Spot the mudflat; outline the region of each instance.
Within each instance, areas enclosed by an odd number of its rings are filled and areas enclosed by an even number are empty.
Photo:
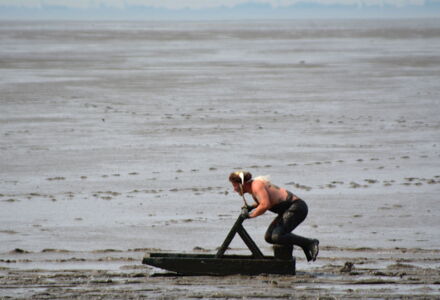
[[[0,22],[0,298],[43,298],[249,299],[338,298],[438,298],[440,294],[440,203],[440,101],[440,20],[336,20],[228,22]],[[301,249],[293,249],[297,260],[297,276],[272,276],[183,277],[141,264],[145,252],[216,253],[240,211],[242,199],[234,193],[227,179],[231,171],[244,168],[256,176],[270,174],[274,183],[285,187],[308,202],[309,216],[296,230],[298,234],[320,239],[320,255],[315,263],[307,263]],[[275,215],[269,212],[243,224],[265,255],[273,252],[262,236]],[[236,237],[227,253],[248,254],[245,244]]]

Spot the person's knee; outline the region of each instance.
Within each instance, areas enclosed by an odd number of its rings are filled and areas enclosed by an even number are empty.
[[[272,237],[272,232],[268,232],[270,231],[266,232],[264,238],[267,243],[273,244]]]
[[[274,244],[281,244],[283,240],[283,232],[282,230],[277,228],[277,229],[274,230],[270,232],[266,232],[265,236],[265,240],[269,243]]]
[[[276,244],[283,244],[283,237],[282,233],[278,232],[273,232],[271,238],[273,243]]]

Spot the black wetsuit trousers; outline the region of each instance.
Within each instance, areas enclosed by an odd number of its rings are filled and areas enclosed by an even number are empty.
[[[278,215],[269,226],[265,235],[265,239],[268,243],[275,244],[287,245],[291,246],[296,245],[300,246],[304,251],[312,242],[313,240],[291,233],[306,217],[308,213],[308,208],[306,203],[301,198],[287,203],[280,203],[284,207],[274,207],[273,211],[279,214]]]

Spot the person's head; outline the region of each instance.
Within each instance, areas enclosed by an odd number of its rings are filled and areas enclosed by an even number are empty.
[[[243,185],[248,182],[252,179],[252,175],[250,172],[244,171],[235,171],[237,172],[232,172],[229,176],[229,180],[233,186],[235,191],[241,195],[243,194]]]

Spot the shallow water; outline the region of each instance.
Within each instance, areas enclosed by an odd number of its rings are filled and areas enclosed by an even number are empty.
[[[396,20],[392,21],[318,21],[203,23],[68,22],[0,23],[0,233],[0,266],[5,282],[9,272],[29,272],[35,268],[54,272],[65,269],[116,270],[119,262],[106,264],[96,259],[72,260],[53,264],[55,254],[44,249],[67,250],[63,260],[71,258],[72,252],[88,257],[101,250],[114,249],[123,257],[132,256],[139,260],[127,264],[140,264],[143,250],[132,254],[133,249],[191,252],[196,246],[212,253],[221,244],[239,212],[242,199],[233,193],[226,178],[233,169],[244,168],[256,175],[270,174],[275,183],[284,186],[308,202],[309,216],[296,232],[320,239],[322,259],[309,266],[297,249],[298,270],[318,270],[318,279],[332,273],[325,268],[326,260],[336,260],[337,271],[349,260],[360,261],[366,257],[374,270],[383,270],[397,258],[366,249],[404,249],[422,256],[420,264],[430,263],[438,270],[438,253],[433,251],[440,248],[438,197],[440,178],[439,83],[440,71],[440,22],[436,20]],[[262,237],[273,216],[269,213],[254,220],[246,221],[245,226],[265,254],[272,251]],[[19,263],[10,251],[18,247],[35,256]],[[437,296],[436,280],[422,281],[428,285],[420,294]],[[347,291],[342,279],[323,290],[339,293],[338,283]],[[246,252],[242,241],[234,240],[231,251]],[[397,295],[392,284],[388,295]],[[154,272],[141,265],[146,275]],[[410,294],[425,286],[420,283]]]

